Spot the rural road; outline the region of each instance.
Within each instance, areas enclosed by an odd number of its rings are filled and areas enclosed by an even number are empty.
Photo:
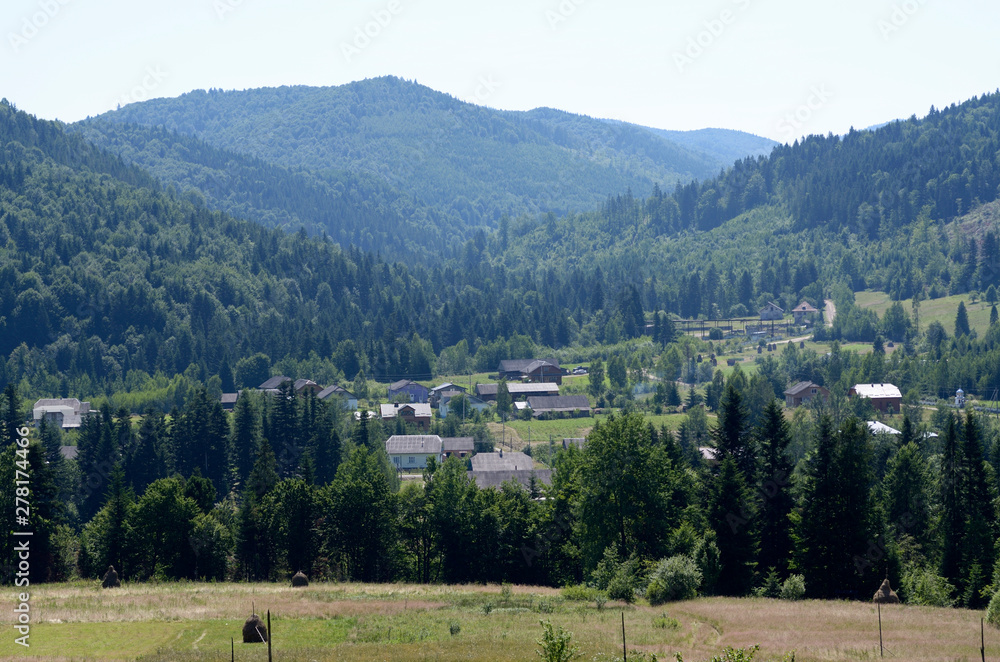
[[[832,327],[834,318],[836,314],[836,310],[835,305],[832,299],[825,299],[824,302],[825,305],[824,310],[824,315],[826,322],[826,327]]]

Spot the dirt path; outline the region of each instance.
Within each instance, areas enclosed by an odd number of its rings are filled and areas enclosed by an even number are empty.
[[[824,311],[824,315],[826,322],[826,327],[832,327],[834,318],[836,314],[836,310],[835,305],[832,299],[825,299],[824,302],[825,306]]]

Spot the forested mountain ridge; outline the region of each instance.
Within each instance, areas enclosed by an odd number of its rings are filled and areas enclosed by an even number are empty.
[[[868,287],[885,290],[898,299],[980,291],[1000,284],[996,215],[981,214],[983,204],[996,200],[1000,176],[1000,95],[993,94],[868,132],[851,132],[845,136],[811,136],[792,145],[778,146],[769,156],[741,160],[717,178],[681,186],[671,194],[658,189],[645,200],[626,194],[609,197],[600,210],[559,219],[514,219],[489,246],[495,262],[514,270],[528,264],[560,272],[568,269],[599,270],[611,288],[627,282],[642,288],[644,309],[670,311],[686,317],[744,315],[772,298],[792,307],[803,297],[819,303],[823,290],[839,282],[856,291]],[[961,215],[971,208],[975,224]]]
[[[375,176],[328,169],[322,177],[301,169],[292,170],[235,152],[216,148],[199,139],[160,128],[117,123],[87,124],[67,126],[68,131],[81,134],[94,145],[156,175],[163,183],[230,215],[293,232],[301,228],[314,235],[325,234],[344,247],[352,246],[402,259],[416,258],[425,263],[453,256],[463,242],[485,228],[467,224],[454,212],[448,213],[416,201]]]
[[[175,99],[159,99],[133,104],[85,121],[86,126],[104,132],[109,122],[156,126],[202,139],[216,147],[242,153],[283,167],[307,169],[324,178],[343,170],[374,175],[416,199],[454,214],[468,225],[495,224],[501,215],[591,209],[607,196],[629,190],[646,196],[656,184],[672,188],[676,183],[714,176],[733,159],[685,146],[643,127],[603,121],[550,109],[538,109],[527,112],[499,111],[469,104],[412,82],[388,76],[330,88],[286,87],[227,92],[216,90],[191,92]],[[746,134],[728,132],[714,136],[719,141],[746,142]]]
[[[53,122],[41,121],[0,103],[0,353],[8,359],[0,365],[0,381],[22,384],[24,393],[78,394],[84,397],[135,390],[182,373],[200,381],[229,372],[238,360],[261,352],[272,362],[330,383],[364,370],[381,379],[429,374],[433,357],[445,347],[464,341],[466,350],[520,333],[549,339],[551,344],[570,342],[567,310],[555,302],[565,291],[555,287],[543,293],[530,272],[514,278],[480,258],[484,245],[466,242],[460,263],[432,269],[387,262],[354,248],[345,251],[330,241],[268,228],[219,213],[164,189],[148,174],[96,149]]]

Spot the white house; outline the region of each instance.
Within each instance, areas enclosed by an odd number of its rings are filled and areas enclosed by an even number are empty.
[[[442,462],[442,439],[437,435],[394,435],[385,441],[386,452],[389,456],[391,461],[397,470],[426,469],[428,458],[434,457],[437,462]]]
[[[86,416],[97,413],[96,409],[92,411],[89,402],[81,402],[75,398],[66,399],[40,399],[33,405],[33,418],[36,425],[43,419],[56,423],[64,429],[79,428]]]

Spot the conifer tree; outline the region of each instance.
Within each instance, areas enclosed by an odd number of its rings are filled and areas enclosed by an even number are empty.
[[[786,574],[791,557],[792,548],[790,515],[795,507],[791,491],[791,476],[793,467],[786,452],[791,439],[789,427],[777,400],[773,399],[766,407],[754,432],[760,451],[760,550],[758,566],[763,573],[774,567],[780,576]]]
[[[756,514],[752,497],[745,478],[739,469],[733,455],[723,455],[719,474],[714,480],[709,500],[708,519],[715,533],[721,561],[721,570],[716,588],[717,592],[726,595],[746,595],[752,587],[758,548],[758,543],[755,530]]]
[[[747,411],[743,405],[741,393],[728,384],[719,405],[717,425],[710,431],[717,450],[720,461],[726,457],[732,457],[745,481],[755,483],[757,476],[757,459],[752,437],[750,433]]]

